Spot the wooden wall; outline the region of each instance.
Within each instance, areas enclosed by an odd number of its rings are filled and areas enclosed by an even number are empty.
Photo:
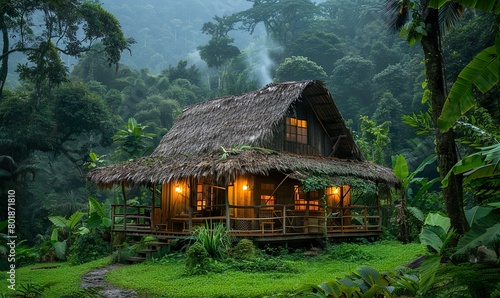
[[[304,155],[329,156],[332,150],[333,143],[307,102],[297,102],[295,107],[289,116],[303,120],[307,120],[308,144],[286,141],[285,128],[285,117],[275,133],[273,146],[275,150],[280,150],[294,153]]]

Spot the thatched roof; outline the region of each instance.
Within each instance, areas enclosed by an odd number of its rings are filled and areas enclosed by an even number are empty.
[[[89,179],[95,181],[102,187],[108,187],[121,182],[128,184],[140,184],[145,185],[155,183],[161,183],[189,177],[199,178],[209,176],[213,177],[219,181],[227,181],[239,174],[248,174],[266,175],[272,172],[278,171],[299,179],[303,179],[310,175],[353,176],[377,182],[389,183],[395,185],[399,183],[390,169],[375,164],[370,162],[339,160],[340,159],[315,156],[303,156],[290,153],[248,148],[248,149],[237,150],[223,157],[223,151],[192,155],[163,156],[145,157],[111,166],[94,170],[89,173]]]
[[[308,102],[323,125],[329,136],[334,139],[339,136],[343,136],[340,141],[337,149],[336,156],[342,158],[362,160],[362,156],[330,94],[321,81],[303,81],[274,84],[270,84],[258,90],[240,95],[224,97],[200,103],[186,108],[169,132],[164,136],[161,142],[151,156],[161,156],[188,153],[202,153],[220,149],[221,146],[226,147],[245,145],[270,148],[276,128],[282,126],[283,119],[290,107],[297,101]]]
[[[163,138],[159,145],[150,156],[102,168],[94,169],[88,174],[88,178],[102,187],[107,187],[124,182],[128,184],[142,184],[161,183],[189,177],[203,177],[210,176],[220,181],[228,182],[239,174],[249,174],[266,175],[277,170],[301,179],[319,173],[334,176],[353,176],[384,183],[399,184],[391,170],[362,160],[362,156],[333,101],[331,95],[320,81],[302,81],[267,85],[262,89],[237,96],[224,97],[197,104],[186,108],[172,128]],[[273,137],[277,127],[281,127],[283,119],[290,107],[297,101],[307,101],[331,138],[342,135],[339,144],[336,157],[306,156],[272,150],[264,150],[261,148],[271,148]],[[223,148],[230,151],[224,154]]]

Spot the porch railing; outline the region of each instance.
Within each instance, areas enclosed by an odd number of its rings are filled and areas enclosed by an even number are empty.
[[[193,231],[193,227],[207,223],[211,225],[217,222],[229,224],[229,231],[235,234],[312,234],[358,232],[367,231],[379,231],[381,226],[380,208],[376,206],[354,205],[344,207],[332,206],[327,206],[325,211],[324,206],[316,205],[277,204],[273,205],[264,205],[248,206],[230,205],[227,213],[225,206],[212,206],[213,210],[208,213],[204,213],[193,211],[191,215],[187,214],[181,214],[175,215],[170,218],[161,218],[153,211],[152,206],[134,206],[112,205],[112,226],[114,230],[125,231],[149,231],[170,233],[169,232],[189,234]]]

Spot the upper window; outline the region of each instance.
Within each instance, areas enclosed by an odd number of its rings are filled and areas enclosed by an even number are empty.
[[[286,117],[286,140],[288,141],[300,143],[307,144],[307,121],[305,120],[300,120],[296,118],[288,117]]]

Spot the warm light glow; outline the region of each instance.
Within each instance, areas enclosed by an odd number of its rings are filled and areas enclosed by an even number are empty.
[[[339,192],[339,187],[334,187],[333,190],[333,194],[338,194]]]
[[[248,185],[244,184],[246,185],[243,185],[242,189],[245,191],[248,190]]]
[[[175,187],[175,192],[180,193],[182,192],[182,187],[178,186]]]

